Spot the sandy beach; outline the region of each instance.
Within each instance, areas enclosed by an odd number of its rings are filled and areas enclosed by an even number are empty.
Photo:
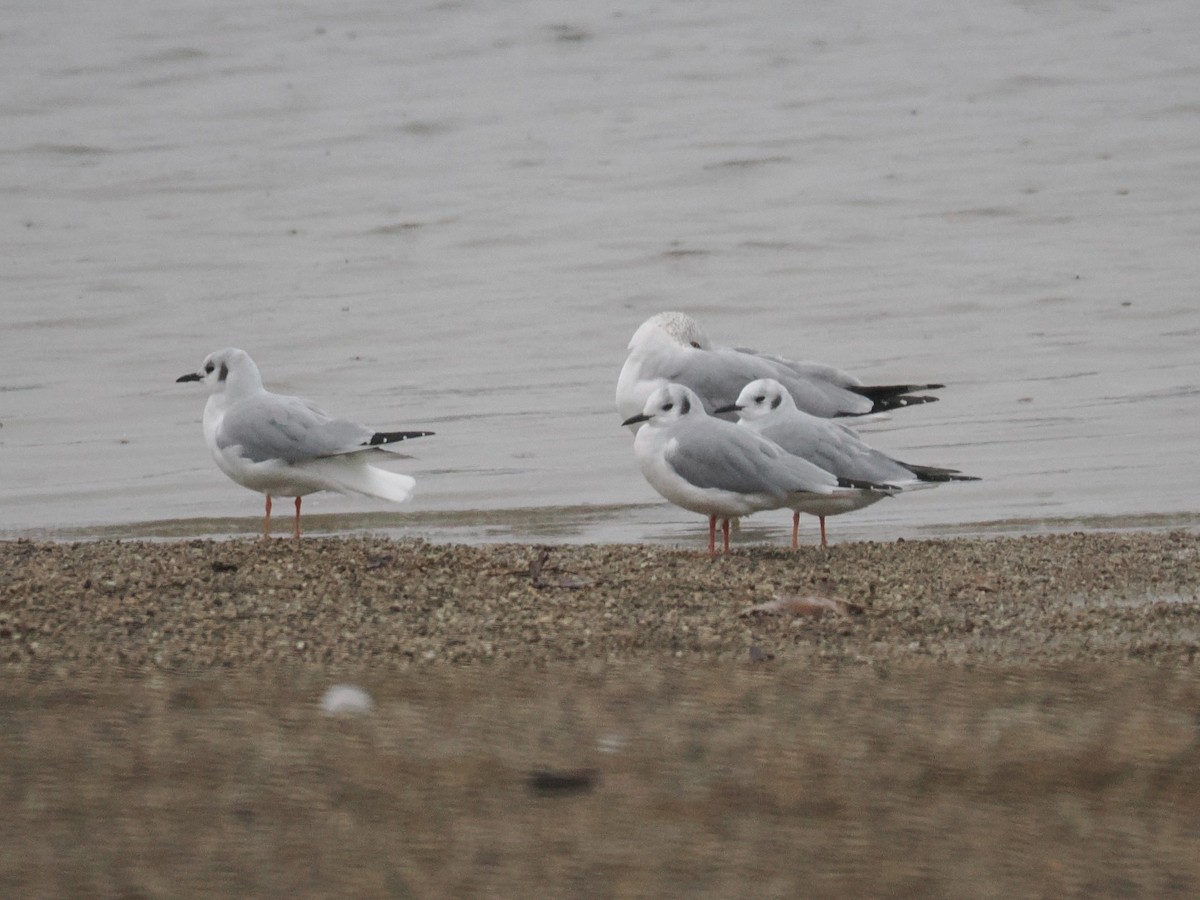
[[[1200,887],[1200,750],[1195,656],[1200,643],[1200,534],[1143,531],[979,540],[871,542],[792,550],[753,546],[712,562],[696,550],[623,545],[475,547],[373,538],[0,544],[0,792],[0,892],[7,896],[305,895],[310,896],[1193,896]],[[335,683],[358,684],[374,701],[370,712],[328,716],[321,696]],[[774,614],[747,610],[776,600],[787,608]]]

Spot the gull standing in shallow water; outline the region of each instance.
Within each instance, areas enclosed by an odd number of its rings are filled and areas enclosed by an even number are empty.
[[[709,517],[709,555],[714,558],[716,521],[721,518],[724,551],[729,552],[729,519],[754,512],[831,498],[869,486],[853,484],[791,454],[752,431],[707,414],[698,396],[685,385],[669,384],[650,393],[642,412],[623,421],[624,426],[645,423],[635,436],[634,451],[642,473],[651,486],[672,504]]]
[[[203,415],[203,433],[208,447],[219,468],[236,483],[266,495],[264,537],[269,537],[272,496],[295,497],[295,538],[300,538],[301,496],[324,490],[366,495],[396,502],[407,501],[415,486],[414,478],[369,465],[367,459],[384,453],[381,446],[434,433],[427,431],[379,432],[353,422],[334,418],[309,401],[298,397],[274,394],[264,389],[259,370],[249,355],[240,349],[228,348],[209,354],[200,371],[178,377],[177,382],[206,382],[210,392]]]
[[[800,409],[819,417],[860,416],[934,401],[938,398],[914,393],[942,388],[942,384],[863,385],[859,379],[841,370],[819,363],[794,361],[750,350],[713,346],[694,319],[683,312],[661,312],[648,319],[636,330],[628,346],[629,354],[619,376],[616,394],[616,407],[622,418],[630,418],[641,412],[651,391],[668,383],[680,383],[698,393],[709,413],[735,402],[740,391],[749,381],[770,376],[786,386]]]
[[[779,382],[772,379],[760,379],[745,385],[735,403],[718,410],[723,413],[736,412],[740,414],[739,425],[773,441],[789,453],[806,460],[839,477],[890,487],[898,491],[932,486],[946,481],[974,481],[980,479],[960,474],[958,470],[908,464],[892,458],[868,445],[851,429],[840,423],[810,415],[798,409],[789,392]],[[798,546],[799,513],[803,511],[820,517],[821,546],[827,546],[825,517],[862,508],[887,495],[878,491],[861,491],[857,497],[847,496],[809,503],[802,509],[794,509],[792,547]]]

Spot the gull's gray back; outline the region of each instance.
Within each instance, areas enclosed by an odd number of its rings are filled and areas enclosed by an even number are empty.
[[[791,363],[776,357],[767,357],[733,349],[723,348],[718,350],[689,352],[682,354],[675,367],[676,371],[666,376],[668,381],[677,381],[692,387],[703,399],[708,411],[734,403],[743,387],[750,382],[762,378],[773,378],[785,386],[800,408],[818,416],[831,417],[839,413],[869,412],[872,402],[846,389],[854,380],[840,370],[816,364]]]

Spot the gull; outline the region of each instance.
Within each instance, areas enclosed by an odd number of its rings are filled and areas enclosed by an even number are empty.
[[[200,371],[179,376],[177,382],[206,382],[210,392],[203,414],[204,439],[218,467],[234,482],[266,495],[264,537],[269,537],[272,496],[295,497],[295,537],[300,538],[301,497],[311,493],[326,490],[371,496],[395,502],[407,501],[415,486],[415,479],[368,464],[368,459],[385,454],[381,446],[434,433],[427,431],[380,432],[348,420],[336,419],[308,400],[265,391],[258,367],[247,353],[232,347],[208,354]]]
[[[668,384],[653,391],[644,404],[643,411],[623,421],[624,426],[644,423],[635,436],[634,451],[642,473],[651,486],[668,501],[687,510],[709,516],[709,558],[715,557],[715,532],[718,519],[722,520],[723,550],[729,553],[729,520],[758,511],[828,499],[869,487],[841,479],[812,463],[791,454],[751,430],[708,415],[696,393],[684,385]]]
[[[745,383],[769,376],[784,384],[800,409],[819,417],[861,416],[934,401],[938,398],[914,393],[942,388],[941,384],[864,385],[858,378],[831,366],[812,362],[797,362],[747,349],[714,346],[692,317],[682,312],[661,312],[647,319],[635,332],[628,346],[629,353],[618,379],[615,404],[622,418],[630,418],[641,412],[648,396],[655,389],[671,382],[687,385],[701,397],[708,412],[733,404]]]
[[[740,416],[738,425],[773,441],[789,453],[806,460],[839,477],[889,487],[896,491],[933,486],[942,482],[980,480],[953,469],[915,465],[899,461],[869,446],[853,430],[838,422],[810,415],[797,408],[790,393],[780,382],[767,378],[753,381],[743,388],[735,403],[717,409],[723,413],[737,412]],[[802,510],[794,509],[792,547],[798,546],[799,513],[803,511],[819,516],[822,547],[827,546],[825,517],[860,509],[887,495],[880,491],[861,491],[857,497],[845,496],[812,503]]]

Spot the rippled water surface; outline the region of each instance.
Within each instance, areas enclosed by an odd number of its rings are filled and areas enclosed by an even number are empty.
[[[268,385],[379,427],[435,429],[395,466],[418,477],[418,496],[404,507],[323,494],[305,500],[312,532],[359,529],[451,540],[701,540],[702,519],[666,505],[641,479],[612,400],[627,341],[642,319],[664,308],[689,310],[716,340],[837,364],[870,381],[944,380],[943,399],[864,429],[873,444],[909,462],[956,466],[985,480],[901,497],[829,523],[833,540],[1087,527],[1198,525],[1194,465],[1200,441],[1200,61],[1200,7],[1190,0],[1104,6],[1085,2],[971,4],[747,2],[608,4],[442,2],[427,4],[17,0],[0,8],[0,238],[4,263],[0,409],[0,535],[163,536],[251,533],[258,528],[262,498],[227,481],[211,463],[200,436],[203,389],[174,381],[222,345],[243,346],[257,359]],[[786,540],[789,514],[774,512],[743,522],[743,540]]]

